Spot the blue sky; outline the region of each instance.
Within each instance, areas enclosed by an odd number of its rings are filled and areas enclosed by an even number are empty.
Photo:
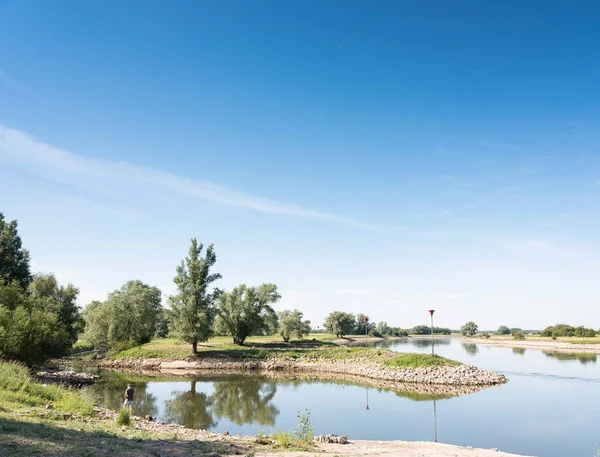
[[[297,307],[318,326],[333,309],[368,313],[373,320],[406,327],[427,322],[429,308],[435,308],[437,324],[455,328],[472,319],[485,329],[500,326],[540,327],[562,321],[599,327],[600,207],[600,29],[596,26],[600,7],[593,2],[438,2],[276,1],[155,2],[111,1],[96,2],[0,0],[0,209],[8,219],[17,219],[36,271],[50,271],[80,287],[82,306],[137,277],[171,294],[175,266],[186,253],[191,236],[216,246],[222,289],[241,284],[277,283],[283,296],[279,309]]]

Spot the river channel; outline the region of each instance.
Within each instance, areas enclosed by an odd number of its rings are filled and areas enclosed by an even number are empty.
[[[253,434],[282,429],[292,429],[298,424],[297,413],[309,410],[315,434],[333,433],[350,435],[351,439],[433,441],[468,446],[499,449],[506,452],[544,457],[595,457],[600,438],[598,423],[600,416],[600,368],[595,354],[557,353],[531,349],[494,347],[465,343],[458,339],[448,338],[435,340],[436,354],[506,374],[509,380],[507,384],[464,395],[430,394],[411,391],[380,389],[337,380],[332,380],[245,375],[206,375],[187,378],[153,377],[102,371],[103,380],[85,390],[101,405],[115,409],[119,407],[126,384],[130,382],[136,390],[135,414],[155,416],[159,420],[220,432],[227,431],[231,434]],[[431,352],[430,339],[404,339],[382,341],[378,346],[401,352]]]

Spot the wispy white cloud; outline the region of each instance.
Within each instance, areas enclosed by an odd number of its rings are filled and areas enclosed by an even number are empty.
[[[188,196],[230,207],[247,209],[267,214],[282,215],[303,219],[314,220],[350,226],[368,230],[376,228],[351,217],[316,210],[252,195],[209,182],[191,179],[166,172],[129,163],[84,157],[47,144],[23,132],[0,125],[0,156],[15,161],[34,173],[55,181],[102,193],[108,192],[126,194],[133,190],[139,191],[140,187]]]

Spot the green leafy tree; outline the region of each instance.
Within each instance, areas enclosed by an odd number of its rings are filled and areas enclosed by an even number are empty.
[[[158,314],[155,335],[156,338],[166,338],[169,333],[169,326],[172,319],[172,313],[170,309],[161,307]]]
[[[17,281],[6,284],[0,280],[0,359],[15,360],[31,365],[40,364],[49,358],[64,355],[69,346],[69,336],[60,323],[56,313],[46,310],[45,303],[33,297],[22,289]]]
[[[470,337],[474,336],[477,332],[478,330],[478,326],[472,321],[470,321],[461,327],[461,333],[465,336]]]
[[[327,329],[333,333],[338,337],[342,337],[345,335],[351,334],[355,329],[356,320],[353,314],[340,311],[334,311],[328,315],[323,325]]]
[[[412,334],[417,335],[430,335],[431,333],[431,327],[426,325],[424,325],[414,326],[411,332]]]
[[[57,315],[58,322],[68,335],[69,339],[67,343],[69,347],[77,341],[78,335],[82,329],[80,311],[76,301],[80,290],[70,284],[65,287],[59,285],[53,274],[39,274],[35,276],[28,289],[32,297],[38,300],[39,305],[46,310]]]
[[[558,325],[548,327],[543,330],[540,335],[544,337],[553,337],[551,336],[562,337],[585,336],[587,331],[590,334],[593,329],[587,329],[583,326],[576,327],[565,324],[556,324]]]
[[[382,321],[378,323],[376,330],[380,335],[390,335],[392,330],[392,328],[388,325],[386,321]]]
[[[215,304],[220,292],[217,288],[211,289],[211,284],[222,277],[219,273],[211,273],[211,269],[216,262],[216,255],[212,244],[207,247],[204,257],[202,255],[203,246],[193,237],[188,255],[177,268],[177,274],[174,280],[179,292],[168,299],[172,310],[170,332],[178,338],[192,345],[193,354],[197,353],[197,343],[207,341],[214,333],[213,327],[216,314]]]
[[[32,280],[29,262],[30,258],[29,253],[22,245],[22,241],[17,230],[17,221],[15,220],[9,222],[5,221],[3,213],[0,212],[0,280],[9,283],[16,281],[22,289],[26,289]]]
[[[303,321],[303,313],[298,310],[285,310],[278,313],[279,323],[279,332],[285,343],[289,342],[290,338],[294,336],[300,339],[306,334],[310,333],[310,320]]]
[[[149,342],[154,336],[161,312],[161,291],[156,287],[152,287],[138,280],[129,281],[118,290],[112,292],[104,303],[93,302],[84,310],[83,314],[86,324],[86,329],[82,338],[84,342],[91,344],[98,348],[109,349],[121,349],[143,344]]]
[[[367,333],[371,331],[376,329],[376,323],[371,321],[368,315],[367,315],[361,313],[356,316],[355,327],[352,332],[346,333],[348,334],[365,335],[365,326]],[[369,319],[369,321],[365,323],[365,318]]]
[[[500,335],[509,335],[511,332],[509,328],[508,327],[503,325],[499,327],[496,333]]]
[[[270,304],[276,303],[281,297],[275,284],[263,284],[257,287],[249,287],[241,285],[228,292],[221,293],[218,299],[218,327],[225,330],[233,339],[234,344],[243,345],[248,336],[263,334],[271,329],[277,319],[277,315]]]

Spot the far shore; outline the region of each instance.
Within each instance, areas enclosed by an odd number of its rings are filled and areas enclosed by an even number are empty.
[[[470,343],[488,346],[526,348],[558,352],[581,353],[591,353],[600,354],[600,344],[574,344],[562,341],[544,340],[515,340],[507,338],[493,338],[485,339],[480,337],[466,338],[462,337],[459,341],[466,343]]]

